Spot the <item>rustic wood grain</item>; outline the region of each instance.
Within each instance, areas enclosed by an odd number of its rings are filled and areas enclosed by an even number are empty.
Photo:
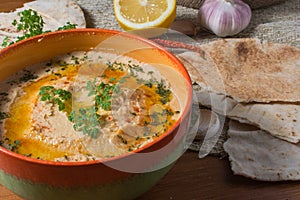
[[[142,196],[139,200],[164,199],[173,199],[184,200],[196,199],[229,200],[234,200],[238,199],[243,200],[261,199],[266,200],[287,200],[300,199],[300,182],[291,182],[287,181],[274,183],[251,180],[243,177],[232,174],[228,159],[221,160],[215,157],[207,157],[203,159],[199,159],[196,153],[192,152],[186,152],[179,160],[171,171],[153,188],[148,192]]]
[[[136,200],[151,200],[156,199],[165,200],[186,200],[197,199],[228,200],[238,199],[245,200],[257,199],[270,200],[268,199],[277,200],[296,200],[300,199],[300,182],[298,181],[293,182],[289,181],[273,183],[256,181],[239,176],[233,175],[230,169],[229,162],[225,159],[221,160],[215,157],[207,157],[200,160],[195,152],[188,151],[183,155],[169,173],[151,189],[139,198]],[[0,186],[0,200],[20,200],[22,199],[13,194],[2,186]]]

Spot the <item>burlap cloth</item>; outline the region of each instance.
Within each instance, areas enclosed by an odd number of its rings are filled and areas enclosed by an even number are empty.
[[[267,41],[289,44],[300,48],[300,41],[299,37],[300,31],[300,0],[287,0],[286,2],[264,8],[253,10],[251,21],[247,29],[234,37],[255,37]],[[122,30],[118,24],[114,16],[113,5],[112,0],[101,0],[97,1],[93,0],[75,0],[81,7],[84,11],[88,27],[103,28],[107,29]],[[177,13],[176,20],[186,19],[192,21],[197,24],[197,9],[189,8],[178,5],[177,8]],[[197,35],[193,39],[200,44],[217,39],[217,37],[198,28],[199,29]]]
[[[235,36],[242,38],[249,37],[258,38],[264,41],[283,43],[300,48],[300,0],[286,0],[285,2],[264,8],[252,10],[252,18],[250,24],[244,31]],[[118,30],[122,30],[115,19],[112,0],[75,0],[81,7],[84,11],[87,23],[87,27],[100,28]],[[188,44],[192,42],[195,46],[215,40],[220,38],[199,28],[197,21],[197,9],[189,8],[179,5],[177,5],[177,11],[176,20],[192,20],[197,26],[197,35],[193,37],[193,40],[187,40]],[[209,155],[217,155],[221,157],[225,155],[222,145],[226,138],[226,134],[222,134],[219,140]],[[193,150],[199,150],[202,141],[195,141],[189,148]]]

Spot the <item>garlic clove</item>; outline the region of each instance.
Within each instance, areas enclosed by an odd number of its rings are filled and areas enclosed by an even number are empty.
[[[215,34],[221,37],[232,36],[237,34],[243,30],[249,25],[251,18],[251,9],[247,4],[240,0],[206,0],[200,8],[198,12],[198,18],[199,22],[202,27],[211,31]]]

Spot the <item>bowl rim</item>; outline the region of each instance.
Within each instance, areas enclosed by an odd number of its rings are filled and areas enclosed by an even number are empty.
[[[178,67],[184,74],[181,73],[188,86],[187,97],[187,102],[184,106],[183,111],[177,121],[165,132],[158,138],[146,144],[141,147],[130,152],[127,152],[120,155],[108,158],[104,158],[100,160],[80,161],[69,161],[65,162],[61,161],[56,161],[42,160],[35,158],[27,157],[21,154],[16,153],[0,145],[0,154],[3,153],[16,159],[24,161],[43,165],[58,166],[77,166],[92,165],[109,162],[117,160],[128,157],[132,155],[140,152],[146,149],[159,142],[170,135],[175,129],[179,127],[182,121],[188,116],[191,109],[192,103],[192,83],[191,79],[187,70],[182,63],[176,56],[160,45],[152,41],[137,35],[132,34],[116,30],[112,30],[99,28],[76,28],[78,29],[62,30],[63,31],[50,32],[28,38],[13,44],[7,47],[0,50],[0,58],[5,56],[6,54],[13,53],[13,51],[21,46],[25,46],[41,39],[54,36],[59,37],[57,36],[65,34],[92,33],[109,33],[113,35],[122,34],[122,36],[127,37],[138,40],[152,47],[157,49],[164,54],[175,63]]]

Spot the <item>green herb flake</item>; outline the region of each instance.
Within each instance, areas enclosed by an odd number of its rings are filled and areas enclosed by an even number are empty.
[[[88,95],[89,96],[95,95],[95,104],[97,109],[101,107],[103,109],[107,111],[111,110],[112,98],[113,93],[119,93],[120,91],[119,85],[115,84],[101,82],[99,85],[96,85],[96,80],[92,81],[88,81],[86,87],[87,91],[89,92]]]
[[[1,46],[5,48],[5,47],[9,46],[15,42],[11,41],[9,37],[7,36],[6,36],[3,41],[1,45]]]
[[[63,26],[58,28],[57,30],[59,31],[63,30],[76,29],[76,27],[79,25],[75,24],[71,24],[70,22],[67,22],[66,25]]]
[[[73,127],[75,131],[82,131],[83,134],[87,134],[88,135],[92,138],[94,139],[98,138],[100,133],[99,131],[101,126],[102,126],[106,123],[105,118],[105,117],[100,115],[96,113],[96,109],[93,105],[93,107],[87,108],[79,108],[78,112],[72,111],[68,117],[69,121],[73,122],[74,123]]]
[[[171,91],[168,89],[167,88],[163,83],[162,80],[161,82],[157,84],[157,86],[156,93],[161,97],[160,100],[162,104],[165,104],[171,100]]]
[[[73,60],[75,64],[79,64],[79,58],[73,55],[71,56],[71,60]]]
[[[32,72],[28,70],[24,70],[24,74],[19,80],[19,82],[29,82],[27,81],[33,80],[38,78],[38,76],[33,73]]]
[[[138,115],[134,112],[130,112],[131,115],[136,116]]]
[[[18,23],[15,19],[12,23],[12,25],[16,26],[18,30],[23,32],[23,36],[20,36],[18,37],[16,42],[20,41],[24,39],[44,33],[43,30],[44,22],[41,16],[39,16],[37,12],[31,9],[29,9],[18,13],[18,16],[20,16],[20,20]]]
[[[175,115],[174,114],[174,112],[170,109],[164,109],[162,114],[165,115],[165,114],[171,116]]]
[[[9,144],[8,145],[8,149],[12,151],[17,152],[18,147],[21,145],[21,141],[19,140],[15,140],[13,143]],[[8,139],[7,141],[9,142],[11,140]]]
[[[51,62],[47,62],[45,65],[48,67],[52,66],[52,62],[50,61]]]
[[[9,102],[10,100],[9,96],[8,98],[8,93],[4,92],[3,92],[1,93],[0,94],[0,102]]]
[[[52,86],[44,86],[40,88],[40,93],[39,91],[40,99],[41,101],[45,101],[49,102],[53,104],[57,104],[60,112],[61,111],[64,110],[66,106],[65,103],[66,101],[71,99],[72,97],[72,96],[71,92],[61,89],[56,89]]]
[[[48,31],[43,31],[44,26],[45,22],[43,20],[42,16],[40,15],[35,11],[31,9],[27,9],[17,13],[20,18],[18,22],[15,18],[15,20],[13,20],[12,25],[16,27],[19,32],[20,30],[23,34],[22,36],[18,36],[16,41],[11,41],[9,37],[5,37],[1,45],[2,47],[6,47],[10,45],[25,39],[28,38],[45,33],[50,32],[52,31],[46,30]],[[77,24],[72,24],[68,22],[63,26],[58,28],[57,30],[61,30],[74,29],[76,28]]]
[[[117,80],[115,77],[111,77],[109,80],[109,82],[113,83],[114,82]]]
[[[149,80],[148,80],[143,84],[150,88],[154,87],[153,86],[152,82]]]
[[[116,136],[121,140],[123,144],[127,144],[128,142],[123,136],[119,135]]]
[[[54,73],[55,76],[62,77],[62,74],[58,73]]]
[[[28,153],[30,154],[22,154],[27,157],[32,157],[32,153]]]
[[[0,120],[3,120],[9,117],[9,114],[5,112],[0,112]]]

